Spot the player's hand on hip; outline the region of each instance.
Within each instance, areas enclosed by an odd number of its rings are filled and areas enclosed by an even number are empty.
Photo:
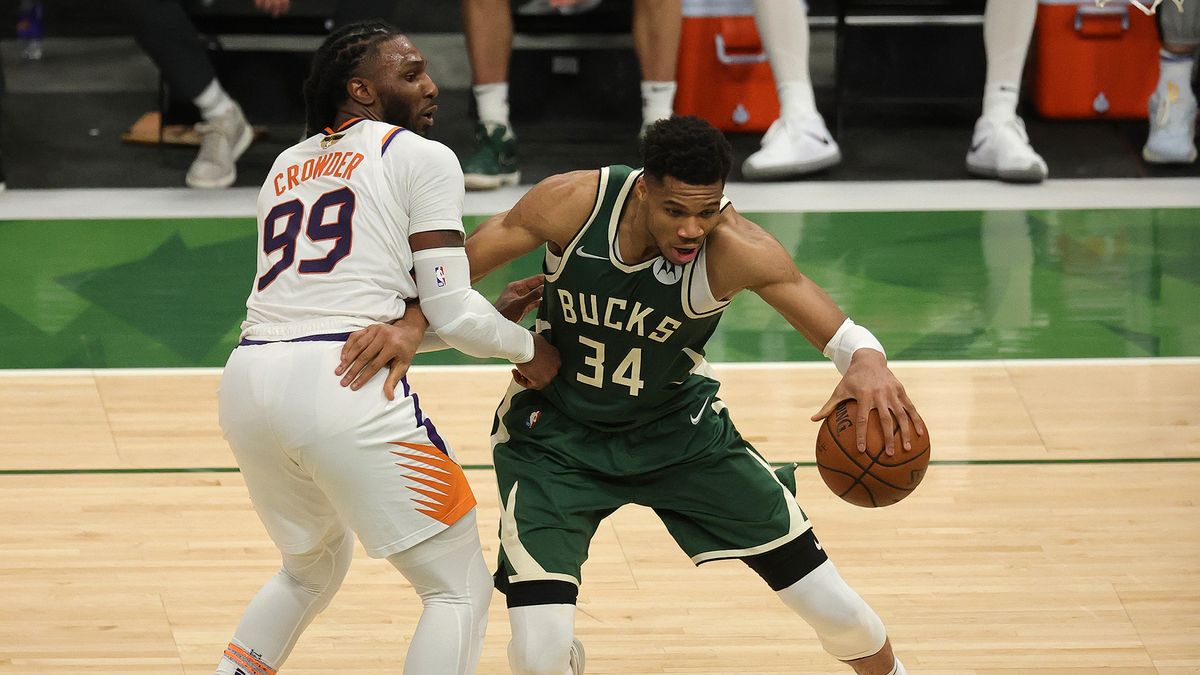
[[[507,285],[493,306],[507,319],[514,322],[520,322],[529,312],[539,306],[543,295],[543,289],[544,275],[539,274],[511,282]]]
[[[526,363],[518,364],[512,372],[516,382],[527,389],[541,389],[548,385],[557,373],[561,365],[560,355],[557,349],[540,335],[534,334],[534,358]]]
[[[895,455],[895,436],[892,430],[899,426],[902,444],[905,451],[911,449],[911,433],[914,427],[918,435],[925,436],[926,428],[922,418],[907,395],[903,386],[887,366],[886,357],[875,349],[860,349],[854,352],[850,365],[828,400],[811,419],[818,422],[831,414],[838,403],[847,399],[854,399],[858,402],[855,424],[857,435],[857,449],[861,452],[866,452],[866,434],[871,410],[876,410],[885,444],[885,452],[889,455]]]
[[[394,400],[396,386],[406,373],[425,333],[419,323],[399,321],[394,324],[376,324],[354,332],[347,340],[341,352],[341,358],[335,374],[342,377],[340,384],[358,390],[385,366],[390,370],[382,388],[387,399]]]

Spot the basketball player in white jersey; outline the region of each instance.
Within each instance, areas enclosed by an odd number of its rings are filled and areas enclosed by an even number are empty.
[[[224,675],[272,675],[285,661],[301,632],[337,591],[351,561],[355,533],[370,556],[389,560],[412,584],[425,605],[403,665],[406,674],[472,673],[478,661],[493,586],[476,531],[475,501],[461,468],[402,375],[411,353],[394,365],[385,386],[365,386],[338,361],[348,334],[377,322],[404,324],[406,301],[417,300],[437,340],[471,355],[512,360],[527,387],[544,387],[558,370],[558,352],[541,338],[505,318],[471,288],[461,220],[464,186],[460,165],[451,150],[420,135],[434,123],[436,89],[420,52],[391,26],[375,22],[350,25],[331,35],[316,53],[305,91],[309,137],[278,156],[258,198],[258,262],[240,342],[227,363],[220,383],[220,423],[238,462],[257,513],[283,557],[282,569],[251,600],[215,672]],[[391,391],[398,379],[402,394]]]

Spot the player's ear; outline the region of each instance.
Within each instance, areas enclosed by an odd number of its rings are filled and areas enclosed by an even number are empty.
[[[355,102],[368,107],[375,103],[376,97],[373,85],[369,80],[361,77],[350,77],[347,82],[347,94]]]

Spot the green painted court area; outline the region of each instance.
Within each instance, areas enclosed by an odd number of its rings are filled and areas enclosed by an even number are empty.
[[[1200,209],[1114,209],[865,213],[752,213],[748,216],[768,229],[792,254],[800,269],[823,286],[852,317],[877,334],[895,360],[1079,357],[1200,356]],[[221,367],[236,341],[254,271],[256,237],[252,218],[225,219],[0,221],[0,368]],[[818,360],[822,357],[764,302],[748,292],[735,299],[708,348],[714,361]],[[540,257],[530,255],[478,285],[482,293],[494,298],[507,280],[539,272]],[[451,351],[419,356],[420,363],[475,363]]]

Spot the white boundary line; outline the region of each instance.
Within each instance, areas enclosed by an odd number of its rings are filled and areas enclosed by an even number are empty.
[[[945,360],[890,361],[888,365],[900,368],[940,369],[946,368],[1035,367],[1103,367],[1154,366],[1200,366],[1200,357],[1119,357],[1115,358],[1081,358]],[[89,375],[100,376],[211,375],[222,373],[223,368],[151,368],[72,369],[0,369],[0,378],[23,377],[55,377]],[[826,361],[803,361],[799,362],[709,362],[715,369],[733,371],[830,369],[833,365]],[[474,365],[414,365],[419,372],[497,372],[510,370],[511,366],[500,364],[478,364]]]
[[[920,211],[1103,208],[1200,208],[1200,178],[1138,178],[1134,179],[1051,179],[1040,185],[1013,185],[987,180],[923,181],[897,181],[729,183],[725,192],[741,212],[789,211],[808,212]],[[144,188],[136,189],[85,189],[9,190],[0,202],[0,220],[193,218],[198,217],[254,217],[258,188],[245,188],[205,191],[182,188]],[[467,193],[464,212],[470,216],[490,215],[510,208],[530,187],[519,186],[481,193]]]

